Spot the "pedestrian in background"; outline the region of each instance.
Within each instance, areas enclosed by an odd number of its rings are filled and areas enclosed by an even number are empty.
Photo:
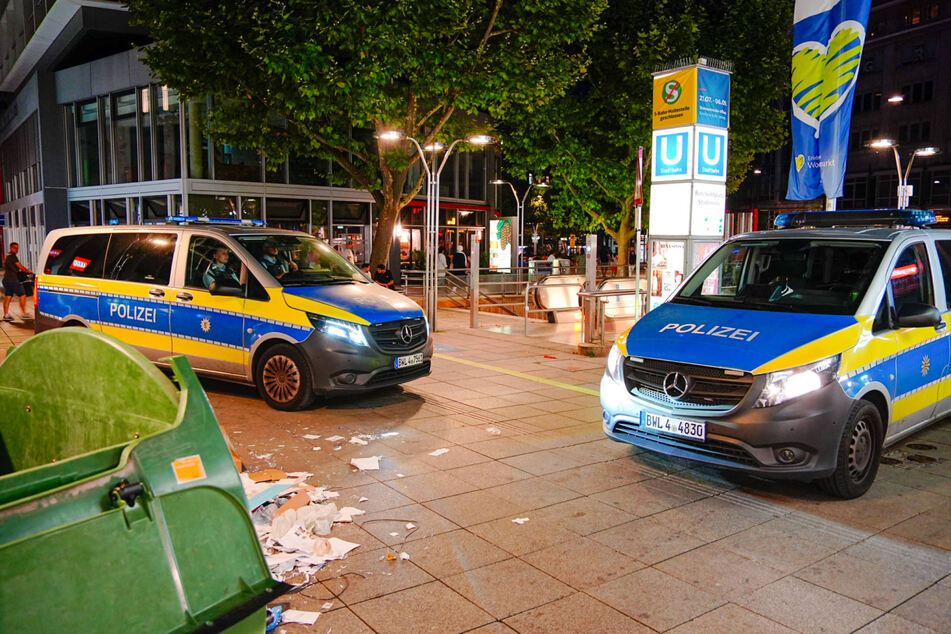
[[[386,288],[393,289],[395,285],[391,272],[387,269],[383,263],[377,264],[377,269],[373,276],[373,281],[378,284]]]
[[[18,242],[11,242],[10,250],[4,261],[4,275],[2,283],[4,291],[3,310],[3,321],[13,321],[13,317],[9,313],[10,304],[14,295],[18,297],[21,315],[25,320],[27,316],[26,307],[26,294],[22,283],[19,278],[20,272],[31,274],[32,272],[20,263],[17,254],[19,250]]]
[[[453,256],[452,266],[453,270],[464,272],[468,267],[468,260],[463,247],[460,243],[456,248],[456,252]]]

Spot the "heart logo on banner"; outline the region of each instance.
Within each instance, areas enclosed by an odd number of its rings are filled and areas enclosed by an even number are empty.
[[[805,163],[805,158],[803,154],[800,154],[795,157],[796,172],[800,172]]]
[[[844,21],[835,28],[826,44],[813,41],[800,44],[793,49],[792,72],[793,115],[799,120],[815,129],[815,135],[818,139],[820,123],[837,112],[849,94],[857,79],[866,32],[863,26],[855,21]]]

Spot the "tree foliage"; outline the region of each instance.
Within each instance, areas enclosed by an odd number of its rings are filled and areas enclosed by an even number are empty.
[[[732,62],[730,142],[727,191],[735,190],[748,173],[754,154],[780,147],[785,137],[779,99],[787,90],[793,1],[785,0],[613,0],[601,18],[602,25],[588,49],[592,60],[584,77],[563,96],[556,96],[542,105],[508,110],[500,124],[506,164],[513,173],[547,168],[552,176],[550,202],[555,227],[580,226],[603,229],[619,242],[619,261],[626,264],[627,246],[633,237],[637,146],[644,146],[648,160],[651,140],[652,72],[661,64],[702,55]]]
[[[212,96],[206,127],[211,136],[239,147],[260,149],[276,163],[289,155],[333,159],[337,177],[369,192],[380,210],[380,220],[371,258],[373,265],[386,260],[399,209],[421,190],[423,172],[411,168],[420,159],[408,140],[379,146],[373,134],[397,128],[425,143],[447,141],[487,129],[487,121],[514,106],[533,108],[559,95],[582,74],[586,61],[585,47],[606,0],[278,0],[130,0],[132,21],[146,27],[155,43],[146,48],[145,64],[187,99],[200,100]]]

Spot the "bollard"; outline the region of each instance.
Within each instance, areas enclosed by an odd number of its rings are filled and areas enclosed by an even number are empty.
[[[470,268],[470,328],[479,328],[479,314],[480,294],[479,287],[479,265],[480,261],[479,244],[479,240],[471,239]]]
[[[597,290],[597,234],[587,234],[586,239],[585,282],[585,290],[590,291]],[[597,324],[597,317],[595,307],[596,298],[586,298],[582,308],[583,322],[583,343],[593,343]]]

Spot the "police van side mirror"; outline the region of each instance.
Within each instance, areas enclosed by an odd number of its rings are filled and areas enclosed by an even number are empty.
[[[225,286],[219,284],[213,289],[209,289],[209,293],[212,295],[223,296],[240,297],[244,297],[244,289],[239,287]]]
[[[902,305],[898,312],[897,321],[897,327],[904,328],[935,327],[941,323],[941,315],[937,308],[927,304],[911,302]]]

